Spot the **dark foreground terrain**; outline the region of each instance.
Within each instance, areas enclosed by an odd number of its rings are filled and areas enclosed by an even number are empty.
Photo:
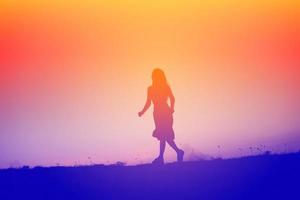
[[[0,170],[0,199],[4,200],[15,199],[64,199],[68,200],[79,199],[149,199],[153,200],[158,199],[172,200],[177,199],[187,200],[192,199],[267,199],[281,199],[285,200],[290,199],[300,199],[300,153],[277,155],[265,155],[226,160],[198,161],[169,164],[162,166],[145,165],[133,166],[103,166],[99,165],[95,166],[77,167],[56,167],[27,169],[29,168]]]

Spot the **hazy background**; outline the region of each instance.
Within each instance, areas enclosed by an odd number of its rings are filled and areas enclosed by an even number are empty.
[[[300,7],[299,2],[295,1],[256,0],[236,1],[209,0],[196,2],[192,1],[94,1],[90,0],[76,1],[10,1],[0,2],[0,167],[27,165],[69,165],[95,163],[112,163],[119,161],[135,164],[149,161],[158,154],[158,141],[151,136],[154,127],[151,110],[142,118],[137,118],[137,112],[143,107],[146,97],[146,89],[151,83],[151,72],[154,67],[161,67],[165,71],[176,98],[174,121],[176,140],[186,151],[188,159],[195,159],[204,155],[228,157],[259,153],[257,147],[279,152],[299,151],[300,147]],[[167,158],[170,162],[175,159],[174,153],[168,147]]]

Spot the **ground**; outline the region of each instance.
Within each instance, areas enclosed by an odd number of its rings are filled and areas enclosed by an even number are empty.
[[[300,199],[300,153],[292,153],[281,155],[263,155],[224,160],[220,159],[205,161],[194,161],[179,163],[172,163],[161,166],[148,165],[128,166],[123,166],[119,165],[109,166],[100,165],[76,167],[55,167],[43,168],[43,167],[0,170],[0,199],[6,200],[13,199],[87,199],[152,199],[150,200],[161,199],[171,200],[180,199],[186,200],[195,199],[289,199]]]

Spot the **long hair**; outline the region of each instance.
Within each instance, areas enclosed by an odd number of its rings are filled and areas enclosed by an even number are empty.
[[[152,75],[152,87],[156,89],[167,89],[165,88],[169,87],[168,84],[164,71],[158,68],[157,68],[153,70]]]

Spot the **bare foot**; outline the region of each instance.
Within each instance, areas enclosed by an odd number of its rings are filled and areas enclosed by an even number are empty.
[[[152,161],[152,164],[159,165],[163,165],[164,163],[164,159],[160,157],[156,158],[156,159]]]

